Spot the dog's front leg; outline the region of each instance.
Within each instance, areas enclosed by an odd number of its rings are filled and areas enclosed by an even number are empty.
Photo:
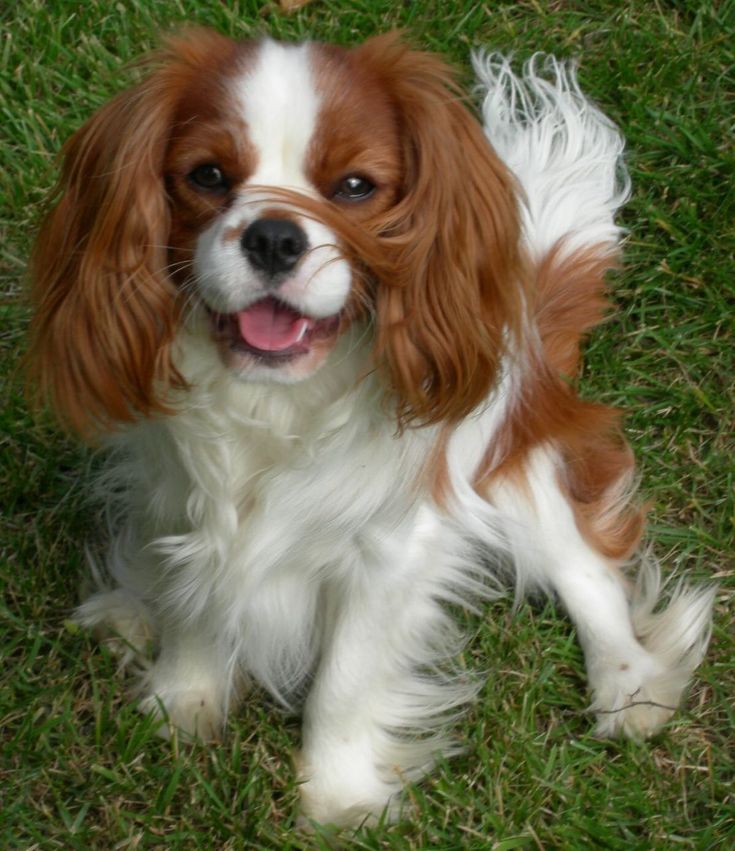
[[[207,740],[219,737],[224,721],[229,696],[227,692],[227,660],[220,643],[204,622],[190,624],[164,625],[162,630],[160,652],[145,677],[144,690],[147,695],[140,702],[141,710],[165,718],[159,732],[167,738],[173,727],[189,736]]]
[[[300,768],[303,808],[306,816],[321,823],[356,824],[368,817],[395,816],[398,808],[398,794],[405,780],[426,770],[444,742],[431,730],[442,712],[467,700],[475,689],[469,682],[427,673],[456,649],[451,624],[438,603],[447,574],[452,571],[452,537],[429,508],[420,510],[410,529],[368,542],[364,540],[355,548],[354,559],[326,588],[321,659],[305,708],[303,746]]]

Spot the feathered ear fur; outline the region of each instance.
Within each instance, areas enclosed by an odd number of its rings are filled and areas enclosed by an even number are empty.
[[[401,200],[389,214],[382,235],[380,249],[388,259],[377,288],[377,353],[397,398],[400,425],[459,421],[481,402],[493,384],[507,340],[513,336],[521,317],[522,266],[519,249],[519,216],[514,182],[486,139],[479,124],[462,103],[460,90],[450,69],[437,56],[408,49],[396,34],[374,38],[354,51],[354,60],[371,68],[394,100],[403,140],[404,181]]]
[[[159,389],[181,380],[170,361],[170,346],[177,325],[176,291],[166,275],[169,216],[162,168],[175,107],[202,64],[216,52],[220,57],[233,43],[209,31],[195,31],[177,39],[147,61],[156,67],[144,81],[105,104],[64,146],[62,176],[53,196],[59,198],[41,226],[31,263],[34,312],[28,365],[39,395],[50,401],[64,423],[84,434],[166,408]]]
[[[63,171],[57,192],[61,196],[41,227],[32,260],[34,314],[30,366],[41,393],[49,399],[63,421],[75,429],[87,433],[92,426],[131,419],[135,410],[147,412],[157,407],[151,395],[154,376],[167,377],[167,347],[172,337],[175,321],[173,288],[164,275],[169,219],[161,171],[169,123],[167,104],[156,96],[148,83],[118,95],[73,136],[65,146]]]

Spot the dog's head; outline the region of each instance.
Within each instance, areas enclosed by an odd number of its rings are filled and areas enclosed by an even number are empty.
[[[304,380],[325,364],[338,338],[352,322],[365,322],[372,333],[374,358],[401,423],[451,421],[466,415],[486,394],[494,379],[505,338],[519,320],[519,227],[513,183],[464,105],[450,70],[435,56],[408,49],[396,35],[379,36],[352,50],[315,43],[285,45],[269,41],[236,43],[208,30],[193,30],[173,39],[148,61],[145,79],[109,102],[67,142],[57,201],[41,229],[33,261],[35,316],[32,332],[32,361],[41,387],[69,424],[83,431],[167,409],[167,387],[182,384],[173,345],[181,323],[203,315],[224,367],[247,381],[289,383]]]

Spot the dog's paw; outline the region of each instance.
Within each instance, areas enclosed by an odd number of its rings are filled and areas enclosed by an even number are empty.
[[[589,679],[594,698],[591,708],[597,715],[596,735],[603,737],[624,736],[634,739],[644,739],[658,732],[676,710],[695,669],[702,660],[710,635],[715,588],[695,589],[679,586],[663,609],[655,610],[659,597],[659,580],[657,568],[649,568],[648,575],[644,573],[633,602],[632,620],[638,645],[594,658],[589,668]]]
[[[162,722],[157,731],[160,736],[168,740],[176,730],[187,738],[205,741],[214,741],[220,739],[224,721],[224,716],[218,701],[207,691],[190,689],[174,691],[167,689],[152,693],[141,699],[138,706],[141,712],[160,718]]]
[[[608,671],[604,676],[597,678],[597,684],[593,686],[594,698],[591,709],[597,716],[595,735],[602,738],[624,737],[640,740],[655,734],[674,713],[686,682],[672,683],[666,672],[659,669],[654,660],[649,657],[642,664],[640,659],[635,663],[619,663],[617,671]]]
[[[348,759],[340,764],[324,765],[317,769],[298,756],[296,763],[300,780],[301,814],[297,826],[304,831],[312,831],[314,824],[349,827],[395,821],[399,814],[401,784],[397,775],[394,782],[387,782],[381,778],[372,765],[366,764],[359,765],[361,761]]]
[[[398,807],[395,787],[387,786],[383,788],[367,790],[359,787],[350,788],[333,784],[306,780],[300,785],[301,807],[301,815],[298,821],[298,827],[306,832],[313,830],[314,823],[339,827],[354,827],[395,821],[397,817]]]

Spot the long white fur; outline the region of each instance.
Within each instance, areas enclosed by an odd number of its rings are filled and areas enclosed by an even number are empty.
[[[451,669],[461,638],[442,605],[448,601],[472,606],[497,589],[487,566],[493,554],[514,557],[521,582],[557,592],[577,626],[585,652],[600,733],[645,736],[659,728],[677,702],[707,643],[713,592],[679,590],[664,613],[652,613],[659,593],[655,568],[648,568],[631,606],[621,574],[583,540],[557,483],[555,447],[540,447],[527,458],[528,489],[497,481],[488,502],[474,492],[469,481],[519,381],[522,362],[510,363],[490,399],[453,434],[448,453],[453,494],[449,513],[439,510],[419,487],[422,465],[436,435],[432,429],[395,431],[372,377],[355,384],[368,358],[369,341],[359,326],[342,338],[325,369],[295,385],[243,383],[222,369],[203,323],[194,318],[180,338],[179,365],[192,384],[175,416],[142,423],[119,435],[103,489],[125,508],[107,564],[118,590],[102,590],[81,606],[76,617],[86,626],[108,625],[136,648],[151,634],[157,637],[158,655],[145,674],[143,708],[158,713],[162,704],[172,725],[205,736],[217,733],[238,690],[254,679],[288,706],[304,698],[304,732],[300,766],[304,812],[315,820],[351,823],[385,810],[396,813],[402,784],[426,771],[438,750],[452,748],[442,733],[443,723],[474,695],[479,684]],[[542,77],[535,59],[518,78],[503,58],[477,56],[474,62],[484,90],[488,137],[515,172],[526,194],[525,235],[531,255],[539,257],[562,235],[571,247],[614,245],[620,234],[612,218],[629,191],[620,160],[620,133],[580,93],[572,66],[548,60]]]

